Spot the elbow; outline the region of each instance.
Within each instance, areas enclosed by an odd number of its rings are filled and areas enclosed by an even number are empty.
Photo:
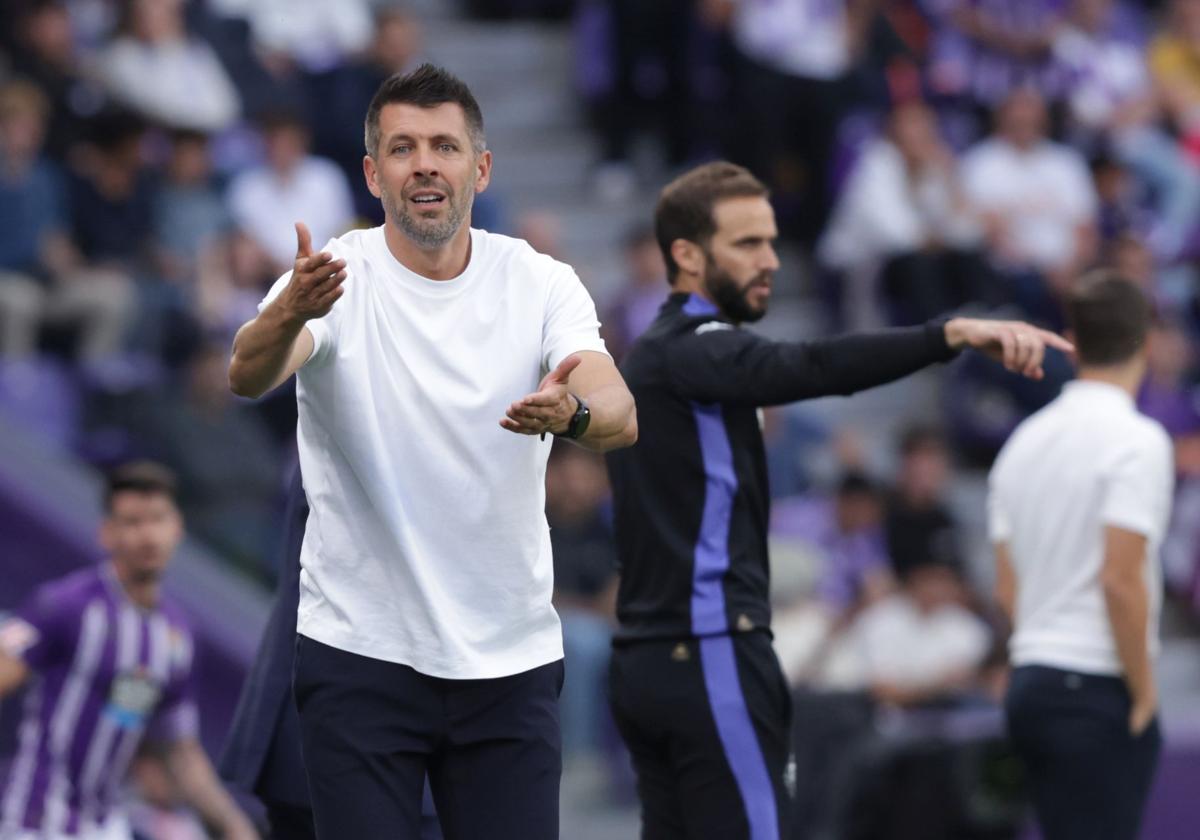
[[[623,430],[619,442],[615,448],[621,448],[633,446],[638,441],[638,426],[636,412],[631,412],[630,417]]]
[[[262,395],[263,389],[257,387],[251,382],[242,368],[235,359],[229,367],[228,376],[229,387],[232,393],[240,397],[253,399]]]

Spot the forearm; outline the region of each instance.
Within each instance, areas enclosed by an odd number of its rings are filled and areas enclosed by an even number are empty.
[[[256,318],[242,327],[235,338],[229,376],[231,388],[239,396],[258,397],[275,385],[286,367],[297,339],[306,321],[289,313],[276,301],[267,306]]]
[[[168,763],[184,799],[196,812],[205,824],[222,836],[253,836],[253,826],[224,788],[198,744],[189,743],[174,746],[168,754]]]
[[[632,445],[637,439],[637,427],[636,410],[632,396],[624,385],[615,383],[603,386],[580,396],[587,403],[591,416],[587,432],[575,442],[593,451],[602,452]]]
[[[1154,690],[1152,665],[1148,649],[1148,594],[1144,581],[1140,578],[1106,582],[1103,587],[1107,611],[1118,655],[1130,693],[1136,699],[1151,696]]]
[[[761,382],[767,390],[778,390],[773,399],[763,401],[763,405],[829,395],[846,395],[895,381],[937,362],[949,360],[955,353],[947,344],[942,323],[934,322],[926,325],[850,334],[811,344],[806,352],[798,350],[789,371],[791,381]]]

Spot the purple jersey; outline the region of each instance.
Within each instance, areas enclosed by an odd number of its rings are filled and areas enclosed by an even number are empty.
[[[28,691],[19,737],[19,749],[2,799],[0,833],[25,829],[72,835],[107,818],[135,752],[143,739],[172,740],[196,735],[197,717],[189,688],[193,647],[191,635],[178,610],[165,601],[152,611],[139,607],[127,597],[109,564],[101,564],[45,585],[11,618],[0,625],[0,648],[24,661],[35,675]]]

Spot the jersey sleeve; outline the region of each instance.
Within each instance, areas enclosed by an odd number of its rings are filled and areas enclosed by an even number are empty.
[[[1147,536],[1161,535],[1169,516],[1174,479],[1172,444],[1164,431],[1157,427],[1152,433],[1129,442],[1115,461],[1105,480],[1101,505],[1101,518],[1104,523]]]
[[[563,265],[549,283],[548,299],[543,326],[542,343],[542,362],[545,370],[552,370],[570,354],[580,351],[593,351],[608,354],[599,332],[600,325],[593,300],[574,271]]]
[[[340,311],[336,302],[331,311],[321,318],[308,320],[305,325],[313,337],[314,350],[305,364],[318,363],[332,356],[336,344],[337,326],[340,320]],[[256,308],[260,313],[284,291],[292,277],[292,272],[288,271],[276,280]],[[338,240],[330,240],[322,250],[333,253]]]
[[[927,325],[858,333],[808,342],[777,342],[719,320],[702,322],[670,344],[666,356],[668,373],[675,387],[687,398],[698,401],[771,406],[819,396],[846,395],[899,379],[936,362],[948,360],[955,354],[946,344],[942,322],[931,322]]]
[[[55,596],[51,590],[43,588],[37,591],[9,617],[0,623],[0,649],[6,654],[20,660],[34,672],[43,672],[67,659],[73,637],[77,633],[78,612],[75,606]]]

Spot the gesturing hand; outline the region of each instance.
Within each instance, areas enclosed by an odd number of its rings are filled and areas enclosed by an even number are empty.
[[[946,323],[945,332],[948,344],[953,348],[972,347],[1004,365],[1008,370],[1022,374],[1032,379],[1039,380],[1045,375],[1042,366],[1047,346],[1073,355],[1075,349],[1072,344],[1056,334],[1019,321],[1007,321],[964,318],[954,318]]]
[[[343,293],[342,283],[347,277],[345,260],[335,260],[332,254],[325,252],[313,255],[310,234],[304,223],[298,221],[295,225],[298,245],[292,276],[287,286],[278,298],[280,304],[295,318],[305,321],[324,317]]]
[[[511,404],[500,424],[505,429],[518,434],[541,435],[547,432],[561,433],[566,431],[577,408],[576,401],[568,391],[568,381],[571,373],[581,362],[579,355],[573,354],[564,359],[557,367],[543,378],[537,391]]]

